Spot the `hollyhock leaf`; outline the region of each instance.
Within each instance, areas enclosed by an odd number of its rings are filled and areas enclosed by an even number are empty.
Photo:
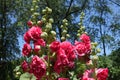
[[[30,74],[27,72],[21,75],[19,80],[36,80],[36,77],[34,75]]]

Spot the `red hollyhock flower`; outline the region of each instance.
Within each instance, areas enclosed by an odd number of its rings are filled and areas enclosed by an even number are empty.
[[[30,31],[28,31],[30,35],[32,40],[36,41],[41,38],[40,37],[40,36],[42,32],[41,28],[37,26],[33,26],[33,27],[28,30]]]
[[[99,68],[101,69],[97,69],[96,73],[97,77],[97,80],[106,80],[108,76],[108,69],[106,68]],[[94,70],[92,69],[88,70],[86,70],[83,75],[82,80],[96,80],[93,78],[94,72]]]
[[[39,45],[44,47],[46,44],[44,40],[43,39],[39,39],[33,43],[35,44],[33,45]]]
[[[30,33],[27,31],[24,35],[24,39],[26,43],[30,43],[31,37]]]
[[[69,80],[69,78],[58,78],[58,80]]]
[[[25,43],[22,49],[22,55],[24,56],[28,56],[30,54],[31,50],[31,46],[27,43]]]
[[[59,50],[60,46],[60,42],[59,41],[55,41],[50,44],[50,48],[53,52],[57,52]]]
[[[24,72],[27,72],[29,68],[28,63],[24,60],[21,65],[22,68]]]
[[[106,80],[108,76],[108,69],[106,68],[101,68],[97,70],[97,79],[100,80]]]
[[[89,36],[85,35],[87,34],[82,34],[80,37],[81,40],[85,43],[90,43],[90,39]]]
[[[30,73],[33,73],[36,77],[38,80],[39,80],[43,77],[41,76],[44,76],[46,72],[46,66],[43,60],[37,56],[34,56],[32,59],[32,61],[30,65]]]

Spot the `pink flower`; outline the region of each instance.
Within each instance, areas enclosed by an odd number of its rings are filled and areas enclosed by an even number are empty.
[[[33,73],[36,77],[38,80],[39,80],[45,75],[46,71],[46,66],[43,60],[37,56],[35,56],[32,58],[32,62],[30,64],[30,73]]]
[[[31,37],[31,36],[28,31],[24,34],[24,39],[26,43],[30,43]]]
[[[27,72],[29,68],[28,63],[24,60],[21,65],[22,68],[24,72]]]
[[[108,69],[106,68],[101,68],[97,70],[97,76],[98,80],[106,80],[108,76]]]
[[[58,51],[60,47],[60,42],[59,41],[55,41],[50,44],[50,49],[54,52]]]
[[[46,44],[44,40],[43,39],[39,39],[33,43],[35,44],[33,45],[39,45],[44,47]]]
[[[58,78],[58,80],[69,80],[69,78]]]
[[[92,70],[94,69],[86,70],[83,75],[82,80],[96,80],[93,78],[94,76],[93,77],[94,73],[95,71],[97,76],[96,75],[97,79],[98,80],[106,80],[108,76],[108,69],[106,68],[101,68],[99,69],[95,70],[97,71]]]
[[[89,36],[85,35],[87,34],[82,34],[80,37],[81,40],[85,43],[90,43],[90,39]]]
[[[28,31],[30,35],[32,40],[36,41],[41,38],[40,37],[40,36],[42,32],[41,28],[37,26],[33,26],[33,27],[28,30],[30,31]]]
[[[37,54],[39,54],[39,50],[40,52],[41,46],[39,45],[34,45],[34,52]]]
[[[30,54],[31,50],[31,46],[27,43],[25,43],[22,49],[22,55],[24,56],[28,56]]]

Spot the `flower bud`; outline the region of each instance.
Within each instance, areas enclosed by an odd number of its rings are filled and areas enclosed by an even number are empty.
[[[65,26],[68,26],[68,23],[65,23]]]
[[[34,10],[32,7],[31,9],[32,13]]]
[[[47,31],[48,30],[52,29],[52,27],[51,23],[48,23],[46,26]]]
[[[61,40],[64,41],[67,39],[65,37],[61,37]]]
[[[37,16],[41,14],[38,13],[36,11],[33,15]]]
[[[38,9],[39,7],[40,6],[35,6],[35,9]]]
[[[28,21],[27,24],[30,28],[31,27],[33,26],[33,22],[32,21]]]
[[[52,9],[48,8],[48,13],[52,13]]]
[[[98,47],[96,50],[97,53],[100,53],[101,51]]]
[[[71,36],[68,34],[66,34],[66,37],[69,38]]]
[[[43,22],[41,21],[39,21],[37,22],[38,26],[42,26]]]
[[[42,32],[41,37],[44,38],[48,37],[48,34],[46,32]]]
[[[56,36],[56,32],[55,31],[51,31],[51,34],[54,36]]]
[[[92,56],[92,60],[98,61],[97,60],[99,59],[97,55],[93,55],[95,56]]]
[[[78,32],[77,37],[80,37],[80,33],[79,34]]]
[[[60,28],[63,28],[65,26],[61,25]]]
[[[53,23],[54,22],[52,18],[50,18],[49,21],[49,23]]]
[[[46,18],[42,18],[42,22],[46,23],[44,22],[46,22]]]
[[[63,23],[66,23],[69,22],[65,19],[64,18]]]
[[[45,8],[44,10],[43,8],[42,13],[45,14],[46,12]]]
[[[61,33],[66,34],[67,32],[67,30],[63,30],[63,32]]]

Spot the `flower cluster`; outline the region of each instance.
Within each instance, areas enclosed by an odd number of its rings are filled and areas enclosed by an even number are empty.
[[[22,52],[23,57],[25,57],[25,59],[22,63],[21,65],[23,73],[24,72],[28,72],[26,73],[33,74],[36,78],[36,80],[70,80],[76,78],[74,79],[81,80],[106,80],[108,76],[108,69],[106,68],[97,68],[97,63],[98,57],[96,54],[98,53],[95,53],[96,49],[93,50],[93,46],[92,46],[90,38],[84,31],[81,32],[82,29],[83,31],[83,26],[78,32],[79,32],[79,39],[74,42],[73,44],[67,40],[68,33],[67,32],[67,26],[68,24],[66,19],[62,22],[65,23],[61,26],[63,29],[62,35],[63,33],[63,35],[60,42],[56,38],[56,32],[52,30],[52,27],[53,19],[49,19],[49,17],[47,17],[49,12],[51,13],[51,9],[49,9],[48,7],[43,11],[45,15],[44,16],[42,19],[42,21],[38,21],[38,23],[34,25],[32,21],[28,21],[27,23],[29,27],[29,29],[24,35],[25,44],[23,45]],[[81,65],[83,70],[78,71],[76,68],[80,67]],[[42,23],[46,23],[43,25],[46,26],[42,29],[41,27]],[[76,76],[80,74],[80,78]],[[82,71],[82,74],[78,72]],[[86,67],[86,66],[90,66],[88,67]],[[95,46],[96,48],[96,43]],[[76,71],[73,71],[74,70]]]
[[[29,64],[27,61],[23,61],[21,65],[24,72],[28,72],[34,74],[36,76],[37,80],[40,80],[42,76],[44,76],[46,72],[46,65],[44,61],[40,58],[37,56],[37,55],[39,55],[39,52],[41,48],[41,46],[44,47],[45,45],[45,43],[44,38],[43,40],[40,36],[42,32],[42,29],[38,26],[32,26],[32,24],[30,24],[30,20],[28,25],[32,27],[24,34],[24,39],[26,43],[24,45],[22,49],[22,55],[27,57],[31,55],[31,53],[35,53],[36,55],[36,56],[34,56],[33,55],[32,60]],[[32,47],[30,45],[30,41],[33,41],[34,46],[33,50]]]

